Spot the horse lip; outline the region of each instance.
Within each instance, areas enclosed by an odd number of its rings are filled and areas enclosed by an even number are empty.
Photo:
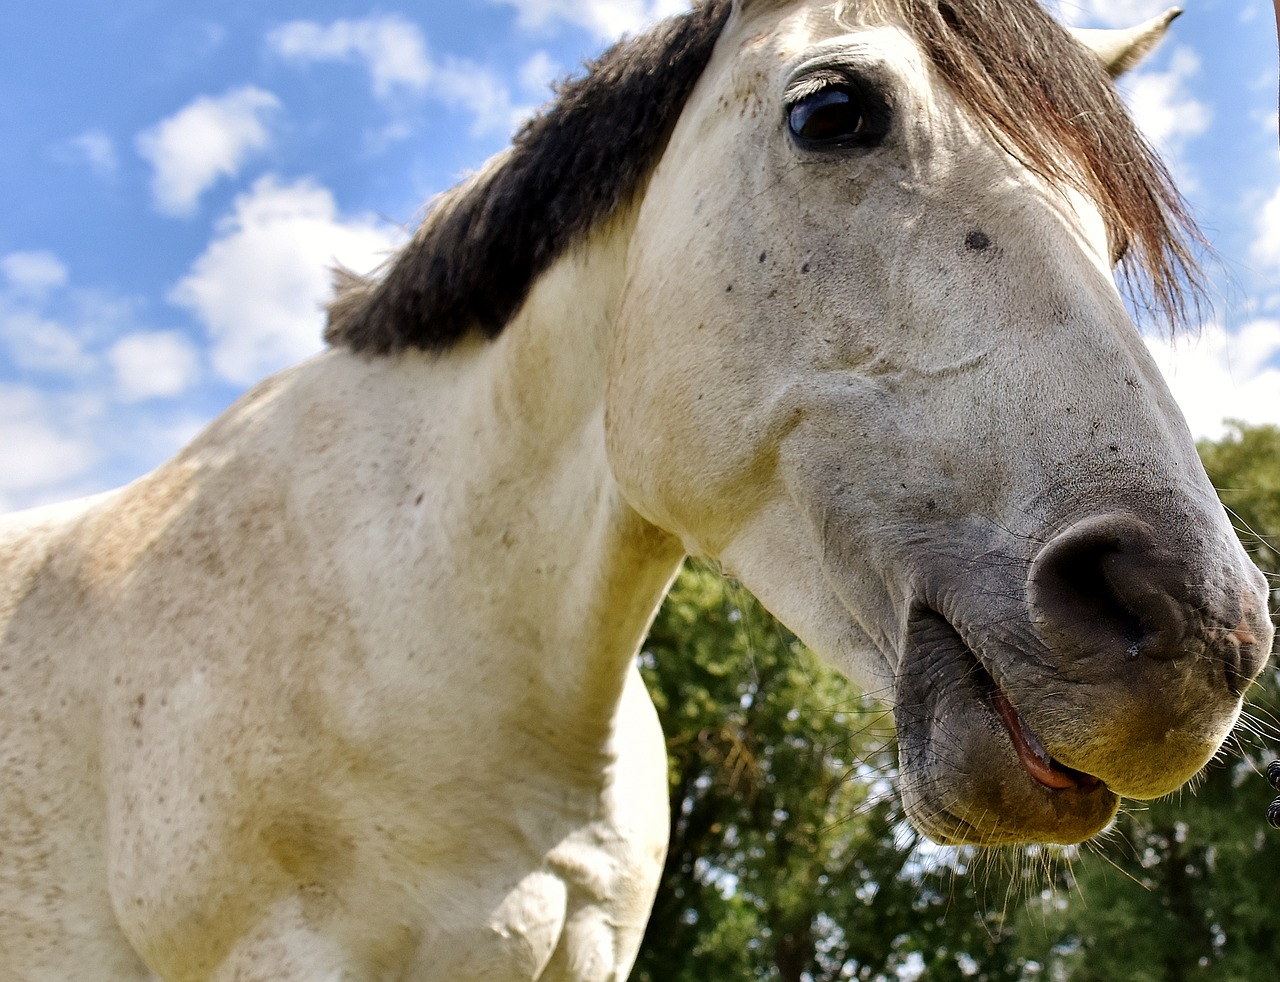
[[[992,645],[1016,652],[1006,639],[993,637],[924,600],[915,604],[907,622],[895,685],[894,715],[899,735],[902,797],[908,818],[917,829],[939,844],[986,846],[1029,842],[1078,843],[1100,832],[1114,816],[1119,799],[1103,781],[1056,762],[1019,718],[988,660]],[[1066,787],[1055,787],[1044,779],[1060,784],[1063,774],[1071,780]],[[1002,700],[1009,707],[1006,717],[997,708]]]
[[[1040,785],[1052,791],[1075,791],[1086,794],[1106,788],[1105,782],[1095,776],[1067,766],[1050,755],[1014,706],[980,652],[950,618],[944,616],[976,662],[986,681],[988,697],[1007,733],[1017,756],[1025,771]]]
[[[992,693],[992,700],[997,712],[1009,735],[1017,755],[1025,770],[1039,783],[1052,790],[1068,790],[1075,789],[1087,792],[1101,787],[1104,782],[1093,776],[1067,767],[1056,760],[1047,752],[997,684]]]

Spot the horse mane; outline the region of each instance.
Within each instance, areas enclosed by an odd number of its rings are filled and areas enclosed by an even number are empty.
[[[560,85],[555,103],[524,126],[508,149],[472,178],[439,198],[411,243],[395,258],[381,282],[371,282],[339,270],[338,295],[329,310],[328,342],[375,355],[411,348],[443,350],[473,329],[494,338],[517,311],[536,279],[574,242],[629,201],[651,171],[689,95],[703,71],[730,10],[730,0],[706,0],[687,13],[663,21],[646,34],[619,42],[587,66],[586,74]]]
[[[1011,155],[1052,184],[1072,186],[1090,198],[1100,210],[1131,299],[1166,320],[1171,331],[1203,297],[1203,279],[1194,251],[1209,247],[1164,164],[1136,126],[1099,61],[1044,9],[1039,0],[854,0],[849,6],[904,24],[948,86]]]
[[[519,309],[536,279],[571,245],[631,200],[649,175],[730,14],[731,0],[701,0],[688,12],[663,21],[645,35],[620,41],[557,90],[555,103],[524,126],[510,147],[468,180],[437,198],[413,240],[390,262],[382,278],[363,278],[339,269],[325,341],[369,354],[389,354],[409,348],[442,351],[473,330],[495,338]],[[1103,216],[1132,296],[1176,322],[1185,314],[1186,298],[1200,291],[1200,278],[1192,247],[1205,243],[1158,155],[1141,136],[1100,64],[1034,0],[845,0],[842,12],[861,21],[881,20],[902,25],[913,36],[943,80],[1010,154],[1051,183],[1076,187],[1095,201]]]

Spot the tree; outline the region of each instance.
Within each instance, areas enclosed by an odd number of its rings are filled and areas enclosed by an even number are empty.
[[[1280,627],[1280,427],[1272,425],[1254,426],[1234,422],[1229,433],[1219,442],[1202,441],[1198,448],[1205,467],[1221,499],[1233,517],[1237,531],[1254,561],[1272,581],[1272,618]]]
[[[745,592],[704,567],[692,565],[680,576],[643,649],[642,666],[669,741],[672,828],[666,870],[633,979],[639,982],[697,982],[766,979],[782,982],[896,978],[896,970],[929,955],[929,980],[1018,978],[1002,911],[988,914],[987,891],[1003,897],[1007,884],[998,867],[975,879],[925,847],[904,820],[895,792],[896,754],[891,714],[817,659]]]

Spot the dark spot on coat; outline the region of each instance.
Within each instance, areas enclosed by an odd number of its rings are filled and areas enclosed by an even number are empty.
[[[983,251],[989,248],[991,244],[989,236],[984,232],[980,230],[974,230],[969,233],[965,241],[968,248],[979,251]]]
[[[808,274],[811,268],[809,263],[807,262],[802,265],[801,272],[803,274]]]
[[[764,263],[767,256],[767,252],[763,251],[759,254],[758,260],[760,263]]]

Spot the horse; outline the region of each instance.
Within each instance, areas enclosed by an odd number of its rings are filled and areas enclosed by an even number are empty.
[[[437,200],[412,240],[373,276],[339,272],[323,353],[254,387],[167,464],[118,491],[8,517],[0,537],[0,975],[27,980],[624,980],[634,959],[662,869],[668,824],[664,738],[634,662],[650,621],[686,554],[718,562],[818,653],[894,707],[905,810],[938,843],[1080,842],[1108,825],[1122,796],[1146,800],[1178,789],[1218,751],[1272,645],[1265,583],[1237,540],[1116,283],[1176,323],[1194,303],[1194,227],[1167,175],[1125,114],[1110,80],[1159,40],[1172,14],[1127,33],[1072,36],[1032,0],[706,0],[602,55],[483,169]]]

